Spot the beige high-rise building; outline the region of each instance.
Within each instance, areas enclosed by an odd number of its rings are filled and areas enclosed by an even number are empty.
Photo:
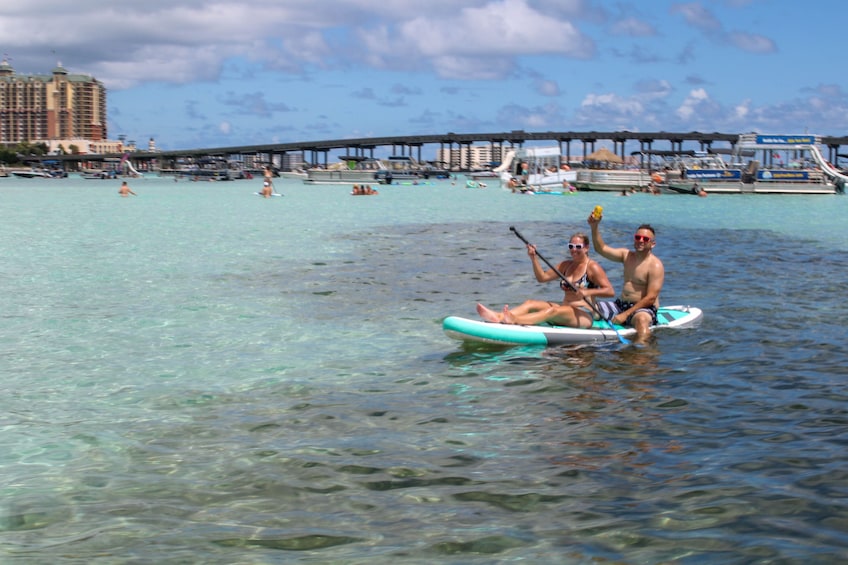
[[[53,140],[81,139],[92,141],[103,141],[107,139],[107,112],[106,89],[101,82],[90,76],[70,73],[59,63],[53,70],[51,75],[17,75],[7,59],[0,62],[0,143],[37,142]]]
[[[454,169],[464,170],[483,169],[490,168],[493,163],[499,163],[509,149],[498,146],[492,146],[490,143],[485,145],[463,145],[457,148],[445,149],[436,150],[436,160]]]

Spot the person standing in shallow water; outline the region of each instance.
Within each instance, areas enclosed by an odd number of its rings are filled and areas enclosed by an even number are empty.
[[[527,251],[531,259],[534,275],[539,282],[548,282],[560,279],[560,273],[569,281],[576,291],[561,281],[560,285],[565,294],[562,303],[530,299],[512,310],[505,306],[501,312],[494,311],[481,304],[476,305],[478,313],[485,321],[529,325],[545,322],[556,325],[583,328],[591,327],[594,320],[591,304],[596,298],[613,297],[615,292],[603,268],[595,261],[589,258],[589,237],[582,233],[576,233],[571,236],[568,246],[571,259],[561,262],[556,269],[544,270],[539,262],[534,245],[527,245]]]
[[[604,242],[599,230],[599,225],[602,219],[589,215],[588,222],[591,228],[593,247],[599,254],[608,260],[623,263],[624,282],[621,294],[614,302],[604,301],[598,303],[599,310],[604,318],[618,324],[631,326],[638,332],[634,343],[644,343],[651,335],[650,327],[657,324],[656,314],[660,304],[659,296],[664,282],[664,266],[661,260],[652,253],[656,243],[656,231],[650,224],[641,224],[634,235],[633,249],[611,247]]]
[[[127,197],[130,195],[138,195],[132,191],[128,185],[127,181],[123,181],[120,187],[118,192],[121,197]]]

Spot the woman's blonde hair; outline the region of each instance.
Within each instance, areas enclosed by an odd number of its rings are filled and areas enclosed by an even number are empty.
[[[589,236],[582,232],[575,232],[577,233],[572,234],[569,239],[569,243],[572,239],[576,238],[580,238],[583,242],[584,245],[588,247],[590,241]]]

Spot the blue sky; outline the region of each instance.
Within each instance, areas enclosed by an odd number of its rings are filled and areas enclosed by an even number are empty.
[[[71,73],[91,74],[108,87],[109,138],[124,135],[143,146],[152,137],[162,150],[379,136],[510,131],[702,131],[848,135],[848,85],[845,76],[845,10],[841,0],[719,0],[692,2],[657,0],[285,0],[105,2],[101,0],[6,0],[0,8],[0,35],[5,56],[19,74],[46,74],[60,61]]]

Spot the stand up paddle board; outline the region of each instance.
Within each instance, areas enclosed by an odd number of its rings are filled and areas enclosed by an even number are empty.
[[[591,328],[574,328],[544,324],[540,325],[517,325],[475,320],[454,316],[449,316],[443,320],[443,329],[449,337],[463,341],[504,345],[564,345],[610,341],[619,342],[619,337],[605,321],[596,320]],[[691,327],[699,323],[703,315],[702,310],[696,307],[675,305],[660,308],[657,314],[658,324],[651,329]],[[616,325],[619,334],[624,337],[635,337],[636,329]]]
[[[279,197],[283,196],[282,194],[278,193],[273,193],[269,196],[275,197]],[[254,194],[260,196],[265,196],[260,192],[254,192]]]

